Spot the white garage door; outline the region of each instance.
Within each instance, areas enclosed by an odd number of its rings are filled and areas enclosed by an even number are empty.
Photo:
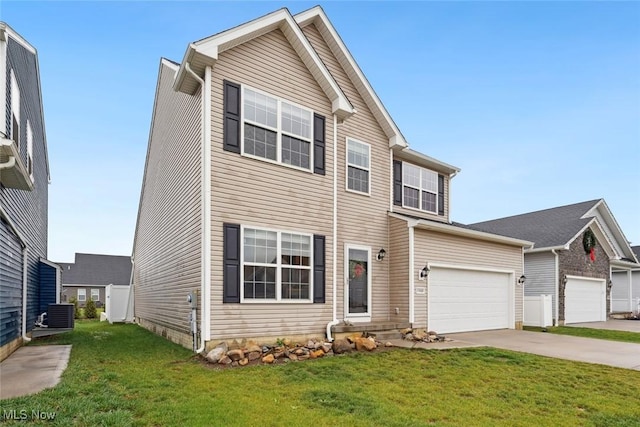
[[[428,328],[439,333],[447,333],[509,328],[513,310],[512,293],[509,286],[511,277],[510,273],[460,269],[432,267],[428,280],[428,298],[429,303],[428,312]]]
[[[606,321],[606,305],[605,280],[579,277],[574,277],[568,276],[565,291],[565,323],[573,323],[599,321]]]

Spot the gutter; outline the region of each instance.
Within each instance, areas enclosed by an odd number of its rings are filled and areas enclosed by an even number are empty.
[[[211,243],[210,236],[211,232],[210,225],[211,225],[210,208],[211,201],[210,164],[207,160],[210,159],[210,143],[208,145],[206,117],[207,85],[205,81],[191,69],[189,62],[184,62],[184,69],[198,81],[201,87],[201,154],[202,158],[201,173],[201,180],[202,184],[201,195],[202,232],[201,245],[201,284],[200,301],[201,305],[200,346],[194,351],[197,353],[202,353],[206,346],[205,335],[208,337],[209,328],[207,318],[210,290],[210,263]],[[210,67],[206,67],[208,71],[204,75],[210,77]],[[207,235],[209,238],[207,242]]]

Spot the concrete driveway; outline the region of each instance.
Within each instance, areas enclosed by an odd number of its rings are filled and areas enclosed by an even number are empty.
[[[461,344],[469,344],[469,346],[486,346],[556,358],[583,362],[600,364],[640,371],[640,344],[629,343],[578,337],[548,333],[512,330],[498,330],[494,331],[487,331],[451,334],[446,336]]]
[[[593,322],[583,323],[569,324],[564,326],[575,327],[579,327],[597,329],[616,330],[621,331],[636,332],[640,333],[640,321],[636,320],[624,320],[612,319],[605,322]]]

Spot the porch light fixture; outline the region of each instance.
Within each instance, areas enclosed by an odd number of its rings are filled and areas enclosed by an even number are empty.
[[[518,280],[517,283],[517,284],[521,286],[524,285],[525,281],[526,281],[526,277],[525,275],[521,275]]]
[[[426,279],[430,271],[428,265],[424,265],[426,266],[424,268],[420,270],[419,275],[419,279],[422,280]]]
[[[564,276],[563,274],[562,283],[566,285],[566,284],[568,280],[566,273]]]
[[[382,261],[384,258],[386,254],[386,251],[382,248],[381,248],[378,253],[376,257],[376,258],[378,261]]]
[[[611,279],[609,279],[607,283],[607,290],[610,291],[612,287],[613,283]]]

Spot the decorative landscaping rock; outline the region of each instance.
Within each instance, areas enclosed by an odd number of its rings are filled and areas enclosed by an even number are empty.
[[[385,347],[393,347],[394,345],[390,342],[386,342],[385,345]]]
[[[212,363],[216,363],[224,356],[228,349],[227,344],[223,342],[219,344],[206,355],[206,359],[208,360]]]
[[[345,339],[338,339],[333,342],[332,349],[335,354],[340,354],[344,353],[349,352],[352,350],[351,345],[349,341]]]
[[[362,337],[362,334],[360,333],[355,333],[346,337],[347,340],[351,343],[355,343],[355,342],[357,339]]]
[[[274,363],[275,359],[274,355],[272,354],[268,354],[262,358],[262,362],[265,363],[270,364]]]
[[[228,348],[232,350],[240,349],[241,347],[240,343],[235,339],[229,344]]]
[[[296,361],[298,360],[298,356],[293,353],[289,353],[287,357],[288,357],[288,359],[292,361]]]
[[[229,357],[225,355],[217,362],[220,364],[227,365],[232,363],[233,361]]]
[[[257,352],[261,352],[262,350],[260,346],[259,346],[255,343],[250,342],[244,349],[245,354],[246,353]]]
[[[251,361],[259,359],[262,355],[262,353],[260,352],[255,352],[255,351],[247,354],[247,357],[249,361]]]
[[[323,343],[321,347],[324,352],[325,353],[329,353],[332,349],[332,344],[330,343]]]
[[[237,361],[246,357],[242,349],[233,349],[235,350],[229,350],[226,355],[234,361]]]
[[[412,333],[414,338],[414,340],[418,340],[419,341],[424,340],[427,336],[427,332],[424,330],[416,330],[414,329]]]
[[[361,337],[362,338],[358,338],[355,342],[356,348],[357,351],[366,350],[371,351],[377,347],[375,340],[374,338],[368,337],[367,338]]]
[[[249,363],[249,359],[248,358],[244,358],[240,360],[238,361],[240,362],[238,362],[240,366],[245,366]]]

